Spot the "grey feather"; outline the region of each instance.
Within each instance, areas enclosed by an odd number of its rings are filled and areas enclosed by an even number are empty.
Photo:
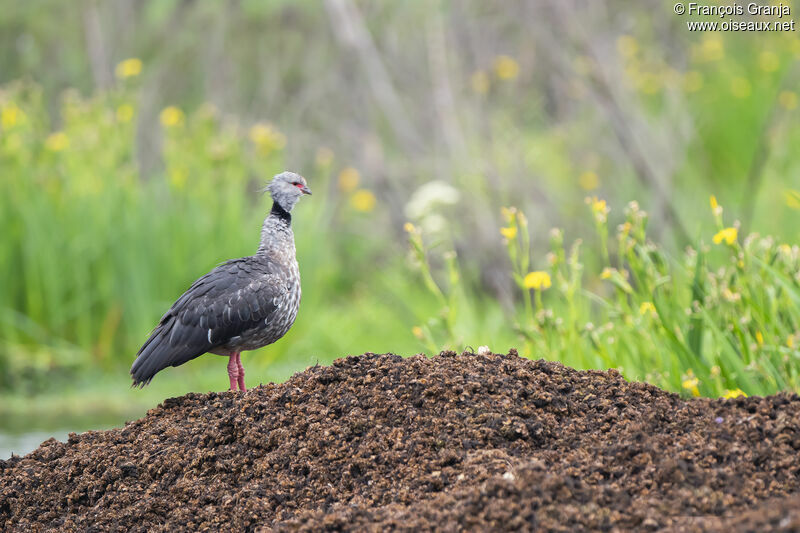
[[[225,355],[240,351],[256,349],[277,341],[289,330],[296,317],[301,296],[300,279],[289,212],[302,194],[310,194],[304,179],[294,173],[282,173],[275,177],[269,186],[274,202],[272,211],[263,224],[259,248],[255,255],[225,262],[194,282],[185,293],[181,295],[163,317],[139,351],[130,371],[134,385],[145,386],[157,372],[170,366],[177,366],[208,352]]]

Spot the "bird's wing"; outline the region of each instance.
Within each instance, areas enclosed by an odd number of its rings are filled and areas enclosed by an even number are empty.
[[[130,372],[135,385],[146,385],[157,372],[169,366],[177,366],[213,349],[246,331],[268,322],[289,289],[275,264],[249,261],[245,258],[226,262],[199,279],[181,296],[165,314],[139,351]]]

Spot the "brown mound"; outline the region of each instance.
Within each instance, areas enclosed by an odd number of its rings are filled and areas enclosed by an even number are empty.
[[[786,394],[769,397],[687,401],[646,384],[627,382],[616,372],[575,371],[557,363],[522,359],[513,352],[508,355],[442,354],[433,358],[370,354],[338,360],[330,367],[313,367],[280,385],[269,384],[244,393],[193,394],[170,400],[124,428],[71,436],[66,444],[51,439],[30,455],[0,462],[0,527],[3,531],[62,530],[100,531],[255,530],[505,530],[654,529],[721,531],[797,530],[800,486],[800,397]]]

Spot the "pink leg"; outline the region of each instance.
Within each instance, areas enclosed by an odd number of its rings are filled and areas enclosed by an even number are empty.
[[[227,367],[229,377],[230,385],[230,390],[236,391],[239,378],[239,366],[236,359],[237,359],[238,353],[234,353],[229,357],[229,361]]]
[[[240,391],[246,391],[245,380],[245,371],[241,362],[240,353],[241,352],[237,352],[234,356],[237,364],[238,374],[238,386]]]

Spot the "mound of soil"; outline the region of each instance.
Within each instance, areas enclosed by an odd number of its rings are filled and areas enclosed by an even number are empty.
[[[614,530],[731,531],[800,530],[800,397],[786,394],[728,400],[684,399],[647,384],[626,382],[617,372],[575,371],[557,363],[523,359],[513,351],[508,356],[443,353],[433,358],[367,354],[338,360],[330,367],[312,367],[282,384],[261,386],[244,393],[191,394],[168,400],[141,419],[114,430],[71,435],[66,444],[51,439],[29,455],[0,462],[0,530],[161,531],[241,530],[245,531],[400,530]]]

